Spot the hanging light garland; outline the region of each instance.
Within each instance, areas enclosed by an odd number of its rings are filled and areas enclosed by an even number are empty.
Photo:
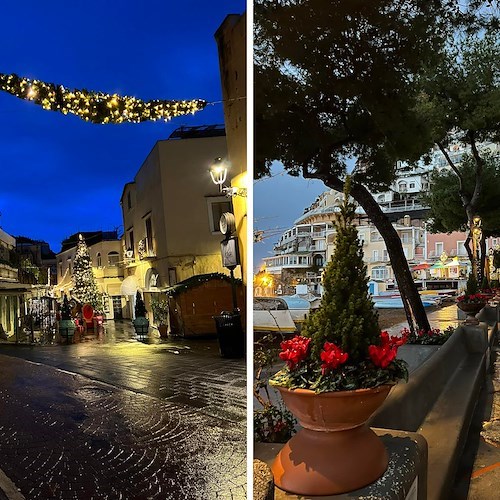
[[[7,92],[19,98],[32,101],[47,110],[58,111],[64,114],[71,113],[86,121],[100,124],[129,122],[136,123],[145,121],[168,120],[181,115],[192,114],[203,109],[208,103],[203,100],[176,101],[172,100],[156,100],[144,101],[138,98],[85,90],[68,89],[61,85],[43,82],[39,80],[20,77],[15,74],[6,74],[0,73],[0,90]]]

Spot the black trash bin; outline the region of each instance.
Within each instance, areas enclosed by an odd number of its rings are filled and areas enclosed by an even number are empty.
[[[220,352],[222,357],[231,358],[240,358],[245,357],[245,335],[242,327],[240,311],[227,312],[229,311],[223,311],[220,316],[214,316],[219,343]]]

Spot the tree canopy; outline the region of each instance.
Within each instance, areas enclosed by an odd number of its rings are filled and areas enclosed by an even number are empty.
[[[414,112],[418,96],[415,90],[415,76],[426,67],[436,66],[442,59],[442,48],[451,31],[450,16],[456,14],[451,2],[421,2],[413,0],[337,1],[320,0],[279,2],[261,0],[255,4],[256,27],[255,108],[256,175],[267,175],[272,160],[280,160],[292,175],[320,173],[341,176],[346,173],[346,158],[355,157],[362,166],[356,174],[370,188],[386,189],[393,179],[396,160],[416,160],[431,148],[433,139],[425,117]]]
[[[469,223],[467,214],[459,195],[459,179],[452,170],[443,170],[441,171],[434,171],[431,177],[431,187],[429,193],[423,201],[430,206],[429,219],[429,228],[431,232],[440,233],[449,233],[455,231],[469,231]],[[485,163],[483,173],[483,189],[477,206],[476,215],[481,216],[483,236],[500,236],[500,205],[498,201],[500,190],[500,159],[498,155],[484,155]],[[475,183],[475,163],[469,154],[462,158],[461,164],[457,167],[463,178],[467,196],[471,196]]]

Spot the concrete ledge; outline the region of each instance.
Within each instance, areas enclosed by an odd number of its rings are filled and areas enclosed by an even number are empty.
[[[20,492],[12,481],[6,476],[4,472],[0,468],[0,500],[5,500],[3,499],[12,500],[25,500],[25,498]]]
[[[362,489],[340,495],[314,497],[314,499],[327,499],[344,500],[348,499],[395,500],[410,498],[414,500],[426,500],[427,496],[427,442],[420,434],[384,429],[373,429],[381,438],[389,452],[389,467],[385,474],[375,482]],[[256,443],[254,451],[256,458],[266,463],[270,466],[283,444],[267,443]],[[274,497],[277,500],[305,499],[310,497],[292,495],[275,488]]]
[[[451,489],[459,460],[463,450],[480,390],[484,382],[488,365],[488,353],[490,342],[494,339],[493,327],[488,328],[486,322],[475,326],[459,326],[449,340],[420,367],[411,374],[409,383],[396,386],[383,405],[369,422],[373,426],[417,432],[421,433],[429,444],[428,495],[429,500],[447,498]]]

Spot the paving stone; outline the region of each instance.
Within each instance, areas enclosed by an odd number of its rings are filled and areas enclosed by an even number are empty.
[[[137,342],[117,343],[112,345],[87,342],[83,344],[26,347],[0,345],[0,364],[2,371],[0,388],[0,467],[28,499],[188,499],[246,499],[246,368],[244,362],[230,362],[231,369],[226,371],[228,362],[220,358],[216,341],[203,344],[195,344],[181,356],[174,356],[161,345],[145,345]],[[39,364],[27,363],[24,358]]]

